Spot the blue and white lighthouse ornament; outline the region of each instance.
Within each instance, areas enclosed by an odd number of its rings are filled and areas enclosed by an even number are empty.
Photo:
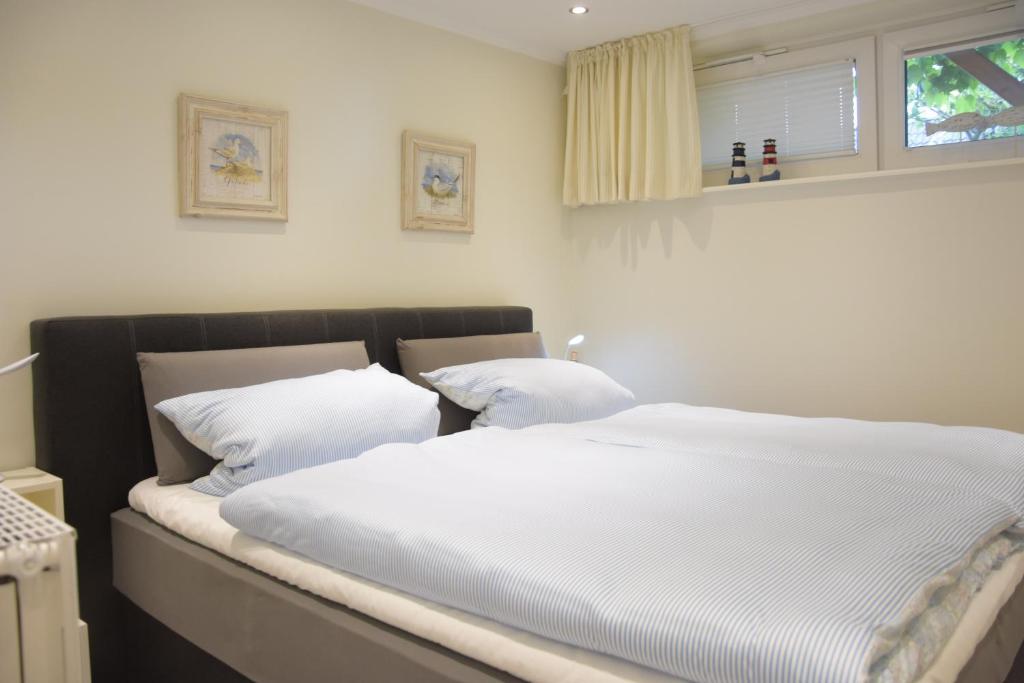
[[[749,183],[751,180],[746,168],[746,163],[745,142],[735,142],[733,146],[731,174],[728,183],[729,185]]]

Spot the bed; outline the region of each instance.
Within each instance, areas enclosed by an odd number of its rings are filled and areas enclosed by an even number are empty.
[[[33,350],[44,354],[34,373],[38,464],[67,480],[68,521],[79,529],[82,611],[93,631],[93,660],[97,680],[296,681],[338,680],[519,681],[510,670],[529,680],[670,680],[661,674],[613,658],[562,645],[376,586],[349,586],[345,594],[334,594],[312,579],[305,584],[276,563],[289,559],[288,553],[218,526],[200,501],[167,503],[192,494],[144,484],[153,474],[152,455],[135,358],[135,351],[179,351],[366,339],[370,359],[397,371],[394,339],[531,331],[532,315],[523,307],[293,312],[207,316],[159,316],[59,319],[32,323]],[[1005,681],[1024,633],[1024,592],[1019,587],[1020,562],[1008,563],[974,600],[968,632],[957,632],[962,683]],[[142,480],[132,493],[132,508],[125,508],[130,489]]]

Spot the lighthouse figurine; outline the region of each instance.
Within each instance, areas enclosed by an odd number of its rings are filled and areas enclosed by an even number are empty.
[[[745,142],[735,142],[733,146],[731,175],[728,181],[729,185],[749,183],[750,177],[746,169]]]
[[[759,179],[759,182],[779,180],[781,176],[778,164],[775,139],[770,138],[764,140],[763,152],[762,173]]]

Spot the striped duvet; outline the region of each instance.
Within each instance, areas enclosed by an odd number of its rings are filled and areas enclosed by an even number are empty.
[[[780,417],[670,404],[639,407],[600,421],[570,425],[543,425],[523,430],[479,429],[414,445],[385,445],[358,457],[252,484],[224,499],[220,515],[244,532],[353,574],[562,642],[616,656],[698,683],[910,681],[925,667],[962,612],[968,588],[1021,545],[1017,526],[1024,508],[1024,436],[996,430]]]

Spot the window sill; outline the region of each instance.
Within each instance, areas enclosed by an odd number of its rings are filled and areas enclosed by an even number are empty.
[[[923,167],[894,169],[800,178],[784,179],[776,181],[760,182],[753,181],[747,184],[710,186],[702,188],[704,193],[712,193],[742,190],[763,190],[774,187],[786,187],[818,184],[841,183],[869,179],[936,174],[974,169],[1024,166],[1024,158],[1014,158],[979,162],[971,162]]]

